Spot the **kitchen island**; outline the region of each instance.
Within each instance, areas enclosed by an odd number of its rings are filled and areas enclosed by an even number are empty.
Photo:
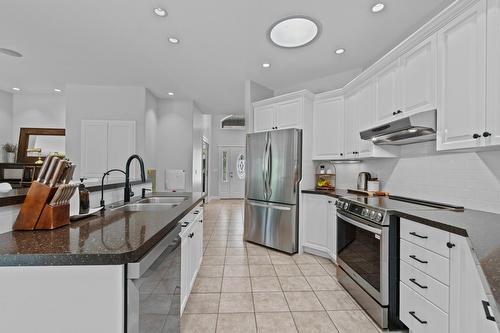
[[[140,279],[157,258],[176,242],[180,243],[180,239],[184,231],[180,224],[185,220],[202,222],[201,218],[197,219],[193,217],[205,197],[204,193],[153,193],[154,198],[182,198],[175,204],[138,205],[136,200],[127,206],[117,203],[107,207],[100,214],[51,231],[14,231],[0,235],[0,307],[2,332],[131,332],[138,331],[138,322],[132,318],[138,316],[139,293],[133,292],[140,287]],[[167,263],[180,265],[180,255]],[[177,314],[177,320],[181,313],[178,306]],[[176,246],[175,253],[182,251]],[[196,274],[196,267],[190,270]]]

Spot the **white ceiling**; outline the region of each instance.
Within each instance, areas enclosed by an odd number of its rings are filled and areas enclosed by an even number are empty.
[[[145,86],[159,97],[167,97],[167,91],[175,91],[177,97],[194,99],[203,111],[209,113],[237,113],[243,110],[244,80],[250,79],[277,90],[297,85],[303,82],[367,66],[394,46],[453,0],[384,0],[387,9],[376,16],[370,12],[373,0],[219,0],[215,1],[191,0],[2,0],[0,4],[0,47],[15,49],[24,54],[24,58],[12,58],[0,54],[0,89],[9,90],[14,86],[22,87],[25,91],[42,92],[71,83],[105,85],[122,85]],[[322,35],[311,46],[289,50],[273,47],[266,38],[266,31],[272,23],[283,17],[298,14],[313,17],[322,24]],[[152,15],[152,9],[158,5],[168,10],[168,17],[160,18]],[[178,36],[182,40],[178,46],[167,43],[167,36]],[[347,48],[347,52],[342,56],[336,56],[333,51],[339,47]],[[272,68],[266,70],[260,66],[262,62],[271,62]]]

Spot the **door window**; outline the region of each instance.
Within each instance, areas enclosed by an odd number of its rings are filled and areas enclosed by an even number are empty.
[[[228,171],[228,153],[227,151],[223,151],[222,154],[222,181],[225,183],[229,182]]]
[[[237,174],[240,180],[245,178],[245,158],[244,154],[239,154],[237,158],[236,167],[237,165]]]

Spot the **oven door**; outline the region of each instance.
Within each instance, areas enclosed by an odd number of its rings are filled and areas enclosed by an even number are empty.
[[[348,213],[342,212],[337,212],[337,259],[339,266],[373,298],[382,306],[388,306],[388,296],[389,272],[388,268],[389,250],[388,244],[389,228],[385,226],[378,225],[367,221]]]

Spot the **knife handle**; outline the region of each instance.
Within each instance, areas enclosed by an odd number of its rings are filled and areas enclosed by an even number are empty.
[[[45,175],[53,157],[53,155],[49,155],[46,157],[41,169],[40,170],[37,180],[38,182],[42,182],[42,180],[44,180]]]
[[[54,172],[50,180],[50,187],[54,187],[58,182],[58,180],[63,169],[64,163],[64,161],[63,160],[59,160],[56,167]]]
[[[43,184],[48,185],[50,181],[58,163],[59,159],[57,156],[54,156],[51,161],[50,165],[47,171],[43,181]]]

